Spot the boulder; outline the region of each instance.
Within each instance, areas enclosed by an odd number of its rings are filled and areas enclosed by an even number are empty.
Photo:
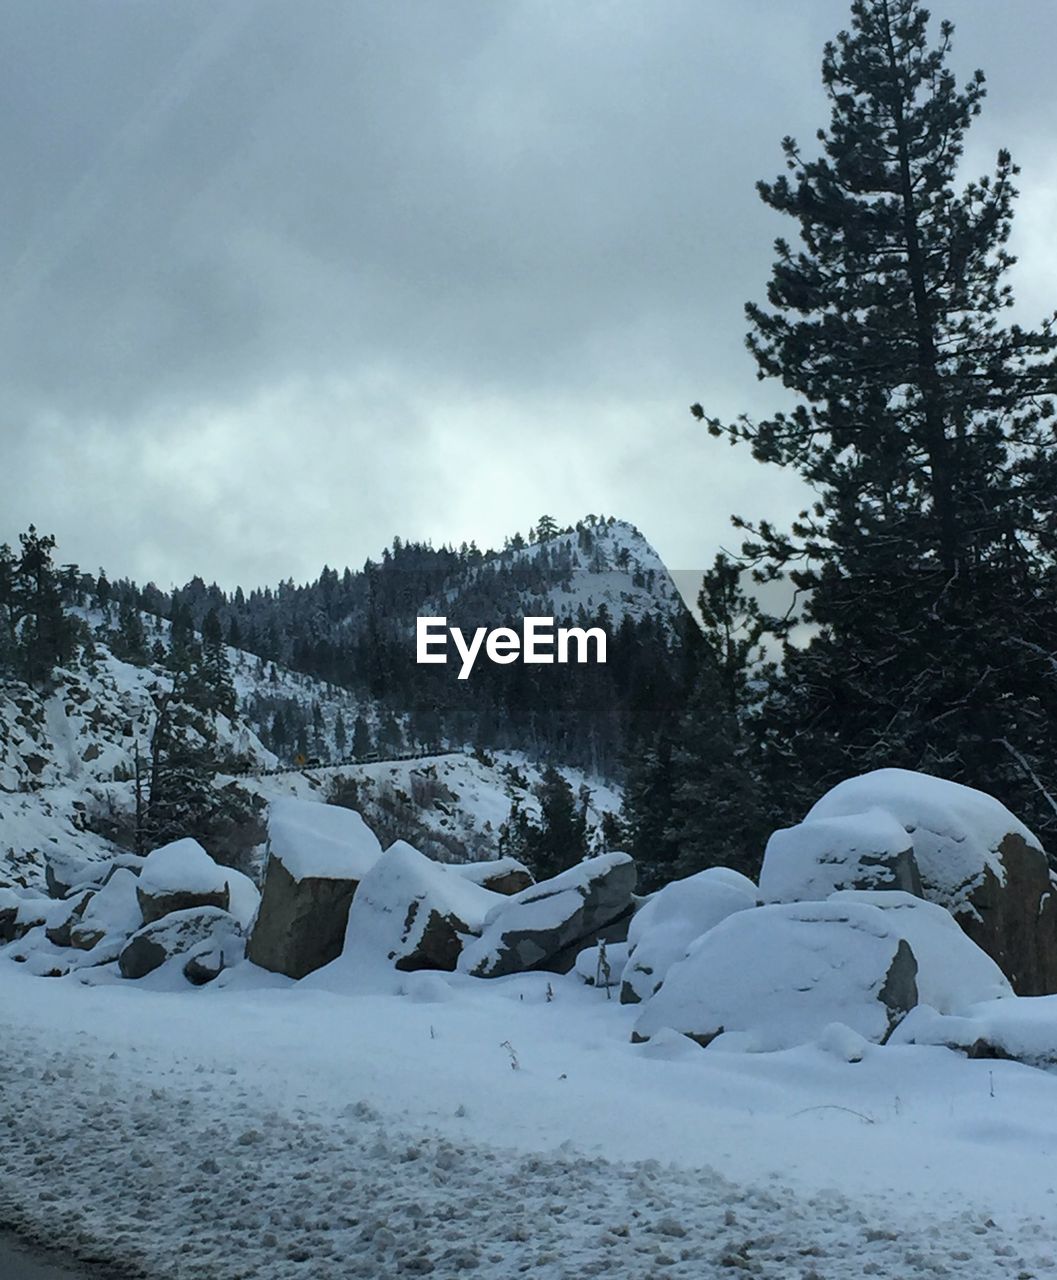
[[[493,977],[533,970],[568,972],[573,966],[577,954],[611,929],[610,941],[619,941],[631,913],[636,877],[635,865],[628,854],[616,852],[587,860],[500,903],[488,913],[481,937],[465,945],[457,968],[474,976]]]
[[[660,990],[645,1003],[632,1036],[637,1043],[668,1027],[706,1046],[724,1033],[742,1048],[758,1051],[783,1049],[817,1039],[830,1023],[842,1023],[868,1040],[883,1043],[899,1020],[917,1003],[916,962],[912,951],[883,910],[859,903],[833,901],[763,906],[733,913],[693,943],[686,956],[671,967]]]
[[[260,904],[246,953],[253,964],[298,979],[336,959],[343,949],[352,898],[360,882],[381,856],[381,845],[357,812],[338,806],[284,798],[273,802],[269,816],[268,854]]]
[[[494,860],[460,864],[450,864],[450,868],[457,874],[487,890],[506,896],[511,896],[535,884],[534,878],[527,868],[515,859],[507,857]]]
[[[179,911],[146,924],[134,934],[120,952],[118,963],[121,977],[135,979],[148,975],[174,956],[187,955],[189,960],[203,953],[219,952],[223,963],[231,964],[242,958],[244,942],[237,922],[230,913],[215,906],[208,906]]]
[[[384,958],[401,971],[428,969],[454,971],[466,937],[480,933],[486,915],[502,897],[469,881],[449,867],[435,862],[401,840],[385,851],[358,886],[349,912],[344,955],[369,953]]]
[[[126,869],[138,874],[145,862],[144,858],[132,853],[121,853],[103,860],[87,860],[77,855],[61,851],[53,851],[46,856],[45,867],[45,877],[48,894],[55,899],[64,899],[76,890],[101,887],[116,869]]]
[[[57,916],[50,912],[45,931],[46,939],[54,946],[67,947],[71,945],[71,935],[73,927],[78,924],[89,903],[95,894],[95,890],[88,890],[82,893],[76,893],[64,903],[66,910]]]
[[[90,951],[106,938],[125,941],[144,924],[137,892],[137,878],[133,872],[125,868],[116,868],[101,889],[94,893],[69,931],[69,944],[78,950]]]
[[[144,861],[136,889],[144,923],[149,924],[170,914],[203,907],[215,907],[226,911],[231,900],[225,872],[194,839],[183,838],[151,852]]]
[[[970,787],[913,772],[889,768],[844,781],[828,793],[809,812],[806,821],[860,814],[875,807],[887,811],[902,825],[911,838],[925,898],[947,909],[973,941],[995,960],[1019,995],[1037,995],[1057,992],[1057,900],[1047,858],[1037,837],[996,799]]]
[[[1011,985],[997,964],[969,938],[945,908],[900,891],[839,891],[830,898],[834,902],[855,902],[880,909],[913,951],[917,966],[918,1000],[944,1014],[955,1014],[971,1004],[1013,996]]]
[[[921,896],[922,886],[911,837],[901,823],[884,809],[870,809],[863,813],[809,820],[793,827],[776,831],[768,840],[760,877],[760,898],[765,903],[819,901],[840,890],[897,890]]]
[[[694,875],[670,883],[651,896],[631,919],[628,935],[628,962],[624,969],[620,995],[621,1003],[637,1003],[647,999],[659,988],[671,966],[683,957],[692,942],[731,914],[757,905],[757,887],[746,877],[728,868],[709,868]]]

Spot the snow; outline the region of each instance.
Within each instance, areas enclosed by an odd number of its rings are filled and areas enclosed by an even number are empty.
[[[968,904],[969,895],[989,868],[1004,884],[1004,871],[997,849],[1004,835],[1017,834],[1036,849],[1042,846],[1033,833],[996,799],[970,787],[924,774],[899,769],[882,769],[840,783],[817,802],[807,815],[806,821],[858,814],[877,807],[893,815],[912,836],[916,858],[927,892],[953,912]]]
[[[483,885],[484,881],[498,878],[516,872],[527,872],[525,865],[512,857],[504,857],[497,859],[478,862],[451,864],[450,869],[456,874],[478,885]]]
[[[946,909],[903,892],[893,891],[841,891],[831,896],[833,902],[857,902],[881,909],[894,927],[910,946],[918,965],[916,978],[919,1001],[945,1013],[956,1013],[972,1004],[1011,997],[1013,993],[1009,982],[997,964],[968,937]]]
[[[225,870],[218,865],[197,841],[188,837],[163,846],[147,855],[139,879],[139,885],[145,894],[157,897],[178,893],[192,893],[206,895],[223,893],[225,886]]]
[[[815,817],[793,827],[775,831],[767,842],[760,878],[760,897],[766,902],[820,901],[839,889],[854,887],[853,881],[867,868],[875,871],[878,858],[887,860],[911,848],[911,841],[904,826],[891,813],[879,808],[872,808],[863,812],[833,817]]]
[[[87,928],[100,931],[106,936],[119,935],[126,939],[142,925],[142,915],[137,895],[138,878],[128,869],[117,868],[107,882],[91,899],[81,917],[81,924]]]
[[[628,990],[623,999],[632,993],[644,1001],[659,987],[673,964],[682,959],[691,943],[733,913],[757,906],[757,888],[748,878],[729,868],[707,868],[689,877],[670,883],[651,896],[632,918],[628,931],[629,961],[623,977]]]
[[[636,1035],[646,1039],[662,1027],[703,1037],[743,1032],[738,1048],[765,1052],[794,1046],[815,1039],[827,1024],[840,1021],[871,1040],[881,1040],[889,1030],[888,1012],[879,997],[901,939],[884,911],[849,901],[764,906],[732,914],[692,944],[686,957],[671,967],[660,990],[646,1002],[635,1028]]]
[[[612,942],[604,945],[606,962],[609,968],[608,981],[600,968],[602,943],[586,948],[577,955],[573,971],[586,983],[603,987],[619,988],[628,958],[628,942]]]
[[[1057,1262],[1052,1163],[1057,1152],[1057,1077],[1008,1062],[975,1062],[934,1047],[863,1045],[825,1027],[824,1043],[762,1056],[703,1051],[674,1033],[634,1047],[628,1039],[635,1012],[570,978],[542,975],[489,982],[421,974],[449,998],[323,992],[268,979],[244,965],[205,988],[175,993],[138,983],[85,988],[75,978],[40,982],[13,967],[0,975],[0,1079],[9,1082],[0,1196],[8,1223],[174,1280],[287,1280],[296,1274],[326,1280],[406,1274],[566,1277],[606,1274],[641,1280],[659,1274],[687,1280],[745,1270],[774,1280],[955,1277],[977,1280],[1053,1275]],[[848,1046],[864,1049],[861,1061],[846,1061]]]
[[[362,880],[381,855],[381,844],[358,812],[343,807],[290,798],[277,798],[270,805],[268,824],[269,849],[296,881],[308,878]]]
[[[255,917],[260,904],[260,891],[249,876],[233,868],[223,867],[222,871],[229,888],[229,912],[238,922],[243,931],[248,934],[251,925]]]

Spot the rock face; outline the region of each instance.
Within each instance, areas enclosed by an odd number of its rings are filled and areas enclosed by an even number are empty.
[[[133,935],[121,951],[117,961],[123,978],[134,979],[146,976],[174,956],[187,955],[189,961],[202,954],[221,953],[222,965],[242,958],[244,943],[237,922],[228,912],[216,907],[203,907],[181,911],[147,924]]]
[[[881,1042],[918,999],[915,977],[917,966],[911,949],[881,909],[857,903],[835,902],[771,905],[734,913],[696,941],[685,958],[673,965],[659,991],[645,1003],[632,1037],[636,1041],[647,1040],[666,1027],[706,1045],[725,1032],[741,1048],[762,1051],[791,1047],[817,1038],[830,1023],[842,1023],[870,1041]]]
[[[609,931],[608,940],[618,941],[630,916],[636,879],[635,865],[626,853],[610,853],[587,861],[519,893],[490,911],[480,938],[466,945],[458,963],[459,970],[484,978],[534,970],[566,972],[572,968],[578,953]]]
[[[428,969],[454,971],[467,936],[480,934],[486,914],[503,898],[455,873],[452,868],[434,862],[401,840],[386,850],[360,883],[349,911],[344,956],[383,957],[401,971]]]
[[[202,907],[215,907],[227,911],[230,895],[225,872],[194,839],[184,838],[154,851],[145,859],[136,890],[144,923],[149,924],[170,914]]]
[[[299,979],[337,958],[342,953],[352,898],[359,884],[381,856],[381,845],[358,813],[345,808],[306,801],[286,799],[274,802],[270,811],[268,856],[260,904],[247,949],[248,958],[261,967]]]
[[[473,863],[451,864],[450,870],[485,889],[506,896],[512,896],[532,886],[535,882],[533,876],[525,866],[513,858],[500,859]]]
[[[776,831],[768,841],[760,877],[760,898],[766,903],[825,900],[831,893],[843,890],[897,890],[921,896],[922,884],[910,835],[896,818],[882,809],[872,809],[860,814],[809,820],[791,828]]]
[[[951,782],[903,770],[886,769],[841,783],[814,805],[805,822],[863,813],[870,808],[882,808],[902,825],[912,840],[925,898],[946,908],[970,937],[995,960],[1020,996],[1057,993],[1057,900],[1046,856],[1038,839],[999,802],[985,793]]]
[[[635,914],[630,923],[628,935],[628,962],[624,969],[620,995],[621,1003],[638,1003],[651,997],[661,985],[670,968],[685,955],[691,943],[730,915],[757,905],[757,887],[746,877],[728,868],[709,868],[692,876],[670,883],[653,895]]]
[[[906,893],[894,891],[843,891],[835,894],[829,901],[862,904],[880,909],[912,950],[918,967],[916,978],[919,1002],[930,1006],[942,1014],[959,1014],[969,1006],[1014,995],[1011,986],[995,961],[973,942],[944,908]]]

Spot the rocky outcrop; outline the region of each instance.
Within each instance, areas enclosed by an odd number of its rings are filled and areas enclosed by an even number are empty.
[[[480,937],[464,947],[458,968],[477,977],[494,977],[533,970],[567,972],[573,967],[577,954],[610,931],[608,940],[617,941],[625,934],[632,911],[636,872],[632,860],[626,853],[611,853],[585,861],[554,877],[519,893],[490,911]]]

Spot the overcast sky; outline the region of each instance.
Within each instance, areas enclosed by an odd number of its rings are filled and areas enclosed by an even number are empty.
[[[673,569],[704,568],[720,544],[735,545],[729,512],[788,519],[801,499],[796,480],[702,434],[686,410],[695,399],[720,417],[765,410],[776,401],[743,348],[745,300],[763,298],[774,237],[789,230],[757,200],[753,182],[781,171],[780,138],[790,132],[808,143],[827,118],[818,75],[822,44],[847,22],[846,2],[773,0],[478,0],[270,3],[265,0],[2,0],[0,114],[4,164],[0,196],[0,541],[33,523],[59,537],[61,559],[167,586],[197,573],[231,587],[313,578],[323,564],[359,566],[394,536],[491,545],[549,511],[563,524],[597,511],[636,522]],[[1056,5],[1039,0],[950,0],[933,8],[958,24],[952,63],[961,79],[982,65],[991,90],[969,146],[969,169],[983,171],[1004,144],[1023,167],[1015,245],[1021,317],[1032,325],[1057,303]]]

